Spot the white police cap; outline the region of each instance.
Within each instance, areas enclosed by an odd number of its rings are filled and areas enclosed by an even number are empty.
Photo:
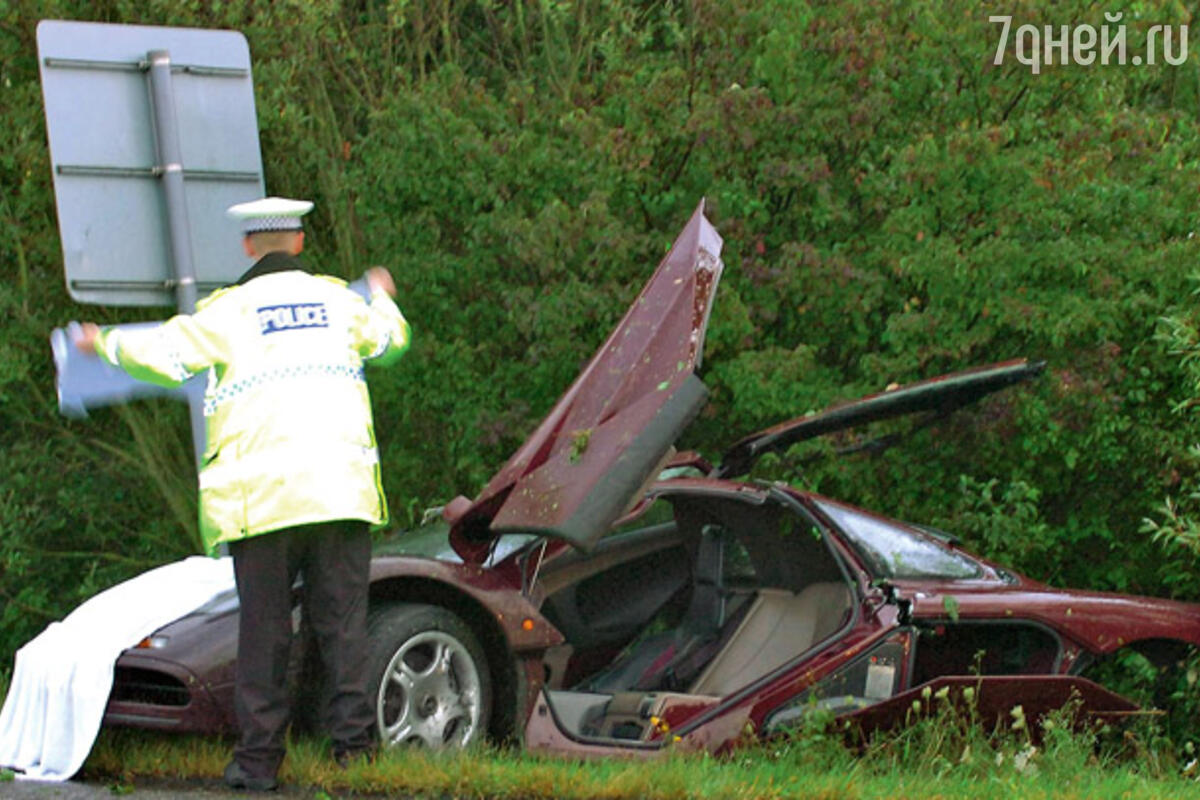
[[[309,212],[314,204],[310,201],[289,199],[272,196],[253,201],[237,204],[227,209],[228,215],[242,222],[243,232],[248,235],[253,233],[269,231],[298,231],[302,229],[301,217]]]

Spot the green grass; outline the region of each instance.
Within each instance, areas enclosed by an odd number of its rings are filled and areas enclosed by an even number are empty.
[[[463,753],[437,754],[416,750],[383,752],[374,763],[360,763],[343,772],[334,765],[322,743],[307,738],[292,743],[280,777],[283,783],[322,791],[332,796],[408,794],[425,797],[591,800],[713,798],[736,800],[798,798],[1049,798],[1200,798],[1200,783],[1181,776],[1182,764],[1152,731],[1114,733],[1101,742],[1094,736],[1070,733],[1059,723],[1050,727],[1035,748],[1024,730],[992,734],[952,714],[936,713],[901,733],[877,739],[862,754],[845,749],[838,734],[817,725],[788,739],[753,744],[724,757],[670,751],[651,761],[628,759],[581,760],[528,755],[512,749],[476,748]],[[104,731],[84,769],[84,778],[127,785],[145,781],[218,778],[231,753],[231,742],[217,738],[175,737],[136,731]]]
[[[291,742],[280,777],[285,784],[321,791],[331,796],[362,795],[509,800],[679,800],[784,800],[790,798],[904,799],[965,798],[972,800],[1031,798],[1200,799],[1200,781],[1184,776],[1195,748],[1177,748],[1149,724],[1098,734],[1073,732],[1071,708],[1050,716],[1035,747],[1022,722],[1001,732],[983,730],[969,709],[965,713],[939,697],[929,698],[914,724],[895,734],[879,737],[861,752],[849,750],[828,719],[815,718],[789,738],[749,744],[725,757],[675,751],[649,761],[617,758],[588,761],[526,754],[511,748],[476,747],[461,753],[438,754],[408,748],[381,753],[374,763],[359,763],[344,771],[335,766],[324,743],[308,737]],[[120,787],[157,782],[218,781],[234,747],[231,739],[104,728],[79,778]],[[0,674],[0,692],[7,688],[7,676]]]

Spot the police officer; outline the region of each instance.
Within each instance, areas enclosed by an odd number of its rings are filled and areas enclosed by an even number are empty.
[[[302,606],[314,632],[331,688],[327,713],[335,758],[341,763],[370,749],[373,712],[366,696],[366,611],[371,525],[385,523],[387,515],[363,363],[392,361],[409,346],[409,326],[392,300],[396,286],[385,268],[372,268],[366,275],[371,300],[366,301],[339,279],[313,274],[297,257],[305,244],[301,220],[313,203],[272,197],[231,207],[227,213],[243,221],[245,253],[256,261],[234,286],[219,290],[198,303],[195,314],[176,316],[154,330],[133,332],[84,323],[75,344],[141,379],[172,387],[200,372],[209,372],[204,404],[208,441],[199,474],[201,532],[210,555],[226,542],[233,557],[241,609],[235,699],[240,738],[224,779],[236,789],[272,790],[285,752],[284,738],[289,719],[286,678],[292,624],[292,588],[298,574],[303,576]]]

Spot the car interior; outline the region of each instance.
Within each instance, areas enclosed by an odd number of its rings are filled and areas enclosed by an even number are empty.
[[[648,742],[662,737],[664,717],[672,717],[676,731],[731,696],[818,648],[852,619],[853,593],[841,566],[815,521],[799,508],[773,498],[682,494],[660,497],[647,513],[604,538],[590,558],[573,555],[546,579],[543,612],[568,639],[546,657],[548,699],[560,727],[575,738]]]

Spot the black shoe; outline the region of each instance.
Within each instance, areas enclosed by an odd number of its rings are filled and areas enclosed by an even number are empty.
[[[278,787],[278,782],[274,776],[255,776],[248,773],[236,760],[230,762],[224,772],[224,778],[226,785],[232,789],[259,792],[275,791]]]

